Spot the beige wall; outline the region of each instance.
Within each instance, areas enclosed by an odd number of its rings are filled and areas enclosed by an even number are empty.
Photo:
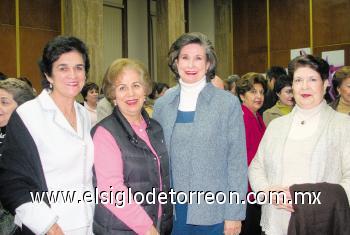
[[[133,59],[137,59],[144,63],[147,68],[148,66],[148,37],[147,14],[147,0],[128,0],[127,6],[128,12],[128,57]]]
[[[214,0],[190,0],[189,3],[189,31],[192,32],[200,32],[206,34],[212,43],[215,45],[215,37],[214,14]]]

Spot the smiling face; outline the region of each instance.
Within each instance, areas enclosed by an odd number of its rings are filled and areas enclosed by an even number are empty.
[[[117,78],[115,84],[115,100],[116,104],[121,112],[127,120],[131,123],[138,122],[141,118],[141,110],[145,100],[146,94],[144,85],[139,72],[133,69],[126,68]]]
[[[87,103],[93,105],[93,106],[97,105],[98,98],[99,92],[95,89],[91,89],[87,92],[86,99]]]
[[[349,77],[345,79],[344,79],[341,84],[339,88],[337,88],[337,90],[345,103],[349,105],[350,105],[350,77]]]
[[[16,109],[17,105],[16,101],[13,99],[13,95],[3,89],[0,89],[0,127],[3,127],[7,125],[12,113]]]
[[[297,105],[304,109],[311,109],[315,107],[320,104],[323,100],[324,95],[328,84],[327,81],[322,81],[320,74],[316,71],[308,67],[298,67],[294,73],[293,80],[293,86],[292,84],[293,90],[294,98]]]
[[[240,97],[243,103],[248,109],[254,113],[255,113],[262,107],[264,100],[264,89],[261,83],[255,83],[252,88],[252,89],[246,92],[242,95],[240,95]]]
[[[180,78],[186,83],[194,83],[202,79],[205,75],[210,65],[208,61],[206,56],[205,49],[200,45],[196,43],[192,43],[187,45],[182,48],[176,61],[177,68]]]
[[[280,101],[283,105],[292,106],[294,105],[293,92],[292,87],[290,86],[284,86],[278,94],[277,92],[277,96],[278,96]]]
[[[66,98],[73,99],[79,94],[85,82],[85,71],[84,62],[82,56],[79,52],[75,51],[71,51],[63,54],[59,57],[59,59],[54,62],[52,66],[52,72],[51,76],[46,75],[48,80],[53,86],[52,95],[56,97],[62,97]]]

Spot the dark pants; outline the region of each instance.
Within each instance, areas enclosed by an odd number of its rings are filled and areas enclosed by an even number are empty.
[[[246,217],[245,221],[242,222],[242,230],[240,234],[241,235],[260,235],[262,234],[261,225],[260,227],[261,211],[261,206],[256,204],[247,204]]]

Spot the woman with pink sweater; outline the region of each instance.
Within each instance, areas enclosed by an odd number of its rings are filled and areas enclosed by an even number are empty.
[[[112,114],[97,124],[92,131],[95,150],[95,173],[100,202],[96,207],[95,211],[93,228],[95,234],[144,234],[151,235],[171,233],[172,207],[168,199],[168,204],[160,204],[157,199],[158,193],[169,191],[169,175],[168,156],[161,127],[156,121],[150,118],[142,107],[146,97],[151,91],[151,83],[148,73],[143,65],[136,61],[128,59],[118,59],[111,64],[104,79],[104,93],[111,104],[115,106]],[[139,197],[132,197],[136,195],[145,195],[153,191],[157,200],[153,202],[148,202]]]

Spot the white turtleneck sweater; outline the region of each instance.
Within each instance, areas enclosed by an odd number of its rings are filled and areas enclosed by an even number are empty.
[[[327,105],[324,101],[312,109],[303,109],[296,104],[296,111],[287,140],[285,145],[282,164],[283,170],[282,185],[288,187],[294,184],[308,183],[311,182],[311,174],[310,170],[311,158],[316,139],[315,137],[320,121],[321,110],[323,105]],[[279,220],[272,226],[278,226],[277,231],[279,230],[281,235],[286,235],[291,213],[286,211],[274,208],[274,213],[279,214],[275,217]]]
[[[179,81],[181,89],[180,93],[180,97],[179,110],[182,111],[186,112],[195,111],[196,109],[197,100],[200,93],[205,86],[206,84],[206,77],[203,77],[202,79],[197,82],[193,83],[188,83],[184,82],[181,78]]]

